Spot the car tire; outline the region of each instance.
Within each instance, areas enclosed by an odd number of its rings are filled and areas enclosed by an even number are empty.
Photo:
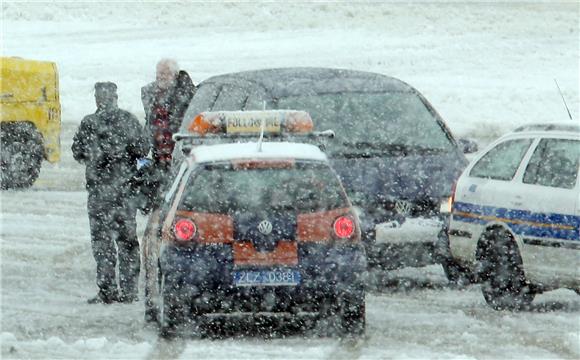
[[[187,298],[181,295],[180,290],[174,286],[168,286],[165,273],[162,277],[161,292],[160,319],[159,336],[163,338],[169,339],[177,337],[183,327],[188,321],[190,309],[190,304]]]
[[[141,262],[144,264],[145,280],[144,288],[145,292],[145,323],[152,323],[161,324],[161,311],[160,307],[161,300],[162,273],[159,258],[160,246],[160,240],[161,235],[159,231],[159,225],[160,209],[155,209],[149,217],[148,221],[142,241]]]
[[[356,336],[356,337],[364,335],[366,326],[366,317],[365,296],[364,292],[359,292],[350,294],[346,294],[340,297],[339,307],[340,321],[340,331],[341,335],[352,336]]]
[[[38,178],[44,154],[42,135],[30,124],[19,124],[10,124],[3,126],[0,132],[1,153],[0,164],[0,171],[1,175],[0,188],[4,189],[27,188],[31,186]]]
[[[448,259],[441,262],[444,272],[449,282],[455,285],[468,285],[475,282],[474,277],[470,270],[458,264],[452,260]]]
[[[161,289],[161,281],[162,275],[160,267],[158,266],[156,271],[146,272],[145,277],[146,275],[145,298],[145,322],[150,323],[161,324],[160,303],[159,289]],[[150,284],[157,285],[155,288],[151,288]],[[148,277],[154,277],[151,279]]]
[[[519,310],[527,308],[533,300],[535,295],[526,281],[521,257],[517,245],[513,240],[511,235],[500,229],[496,229],[485,235],[488,241],[481,257],[482,267],[481,265],[482,293],[485,300],[492,308],[499,310]]]

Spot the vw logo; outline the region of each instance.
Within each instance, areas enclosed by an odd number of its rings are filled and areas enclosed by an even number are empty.
[[[397,200],[395,203],[395,208],[398,213],[402,215],[409,215],[412,209],[412,205],[410,202],[402,200]]]
[[[272,232],[272,223],[267,220],[262,220],[258,225],[258,227],[257,227],[261,234],[268,235]]]

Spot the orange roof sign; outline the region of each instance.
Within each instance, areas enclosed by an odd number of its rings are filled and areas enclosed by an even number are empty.
[[[191,123],[188,129],[189,133],[197,134],[202,136],[208,134],[260,134],[263,128],[265,134],[296,133],[308,133],[313,131],[313,122],[309,114],[305,111],[287,110],[266,110],[262,111],[233,111],[203,112],[197,115]]]

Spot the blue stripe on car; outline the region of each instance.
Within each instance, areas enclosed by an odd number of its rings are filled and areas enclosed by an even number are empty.
[[[554,239],[580,241],[580,216],[568,215],[553,213],[541,213],[522,210],[470,204],[468,203],[457,202],[453,204],[453,220],[484,225],[491,221],[498,221],[506,223],[514,233],[520,235]]]

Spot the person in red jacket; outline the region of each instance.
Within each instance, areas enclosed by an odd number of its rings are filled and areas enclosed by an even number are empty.
[[[162,59],[157,63],[156,72],[156,80],[141,89],[141,95],[146,117],[146,129],[150,139],[153,158],[156,167],[166,171],[169,167],[174,146],[172,135],[179,130],[186,110],[195,92],[196,88],[187,72],[180,70],[176,61],[172,59]]]
[[[162,59],[156,65],[156,80],[148,84],[141,89],[141,96],[145,112],[145,130],[149,140],[153,163],[141,170],[146,175],[140,174],[141,179],[135,181],[138,195],[137,205],[141,211],[147,213],[157,206],[163,188],[168,177],[168,172],[171,165],[172,154],[175,144],[172,137],[180,128],[184,115],[195,92],[196,88],[187,72],[180,70],[176,61],[172,59]]]

